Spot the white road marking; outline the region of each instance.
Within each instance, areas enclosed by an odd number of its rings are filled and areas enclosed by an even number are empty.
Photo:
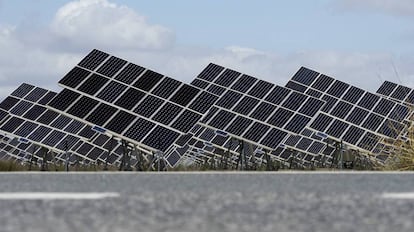
[[[115,198],[120,196],[120,194],[115,192],[106,192],[102,193],[88,192],[5,192],[0,194],[0,200],[95,200],[107,198]]]
[[[404,192],[400,193],[386,193],[382,194],[382,197],[388,199],[405,199],[410,200],[410,199],[414,200],[414,192]]]

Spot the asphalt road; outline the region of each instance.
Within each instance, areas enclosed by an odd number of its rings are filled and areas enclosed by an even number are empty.
[[[279,173],[95,173],[88,174],[84,173],[8,173],[0,174],[0,232],[37,231],[106,231],[110,232],[123,231],[187,231],[191,232],[254,231],[397,231],[414,231],[414,173],[319,173],[313,172]]]

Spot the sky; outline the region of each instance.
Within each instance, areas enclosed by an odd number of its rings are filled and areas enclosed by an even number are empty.
[[[158,0],[145,1],[135,0],[0,0],[0,97],[5,97],[23,82],[58,91],[57,82],[92,49],[98,49],[182,81],[189,82],[211,62],[281,85],[285,84],[302,65],[370,91],[375,91],[385,79],[414,88],[414,0],[309,0],[261,0],[257,1],[229,0],[176,0],[172,1]]]

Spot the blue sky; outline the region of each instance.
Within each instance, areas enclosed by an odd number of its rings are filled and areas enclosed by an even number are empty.
[[[53,0],[0,0],[0,59],[0,81],[2,85],[2,96],[23,81],[57,90],[56,82],[91,49],[96,48],[115,54],[131,61],[184,81],[189,81],[211,61],[282,85],[303,65],[372,91],[385,79],[409,85],[414,85],[414,3],[410,0],[316,0],[312,1],[296,0],[287,1],[271,0],[254,1],[218,0],[201,1],[187,0],[165,1],[161,0],[141,1],[115,0],[77,0],[73,1]]]

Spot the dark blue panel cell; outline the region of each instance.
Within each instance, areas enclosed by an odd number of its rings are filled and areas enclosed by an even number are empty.
[[[44,126],[40,126],[27,138],[30,140],[34,140],[32,141],[38,142],[42,141],[52,130],[51,128],[48,128]]]
[[[38,101],[47,94],[48,90],[41,88],[37,87],[31,91],[24,99],[32,102],[36,102]]]
[[[152,118],[152,119],[165,125],[169,125],[174,119],[181,111],[183,108],[174,104],[167,102],[167,103],[163,105],[163,106]]]
[[[334,81],[334,79],[330,77],[323,74],[322,73],[312,85],[312,88],[316,89],[320,91],[325,92]]]
[[[370,110],[373,108],[380,98],[380,97],[374,94],[367,92],[366,92],[358,104],[358,106],[362,106],[360,107]]]
[[[364,130],[360,128],[356,127],[352,125],[350,125],[352,126],[348,129],[343,138],[343,141],[347,142],[351,144],[356,145],[356,144],[361,138],[364,133]]]
[[[164,99],[168,99],[179,87],[181,84],[182,83],[178,81],[168,77],[166,77],[152,90],[152,94],[153,94],[160,97]]]
[[[316,118],[312,123],[310,126],[312,128],[318,131],[323,132],[324,132],[331,122],[332,122],[333,118],[327,115],[323,114],[319,114]]]
[[[248,75],[243,75],[239,78],[238,78],[234,85],[232,85],[231,89],[244,93],[246,93],[254,84],[257,80],[257,79]]]
[[[12,97],[8,96],[7,98],[0,103],[0,108],[7,111],[9,110],[17,104],[18,101],[19,103],[19,99]]]
[[[315,80],[318,77],[319,73],[304,67],[301,67],[297,72],[292,78],[292,80],[296,81],[303,84],[307,86],[310,86]]]
[[[353,106],[353,105],[350,104],[343,101],[339,101],[335,107],[333,109],[330,114],[339,118],[344,119],[346,116],[351,110]]]
[[[22,84],[15,90],[11,93],[11,95],[19,98],[22,98],[28,94],[29,92],[35,88],[35,86],[25,83]]]
[[[107,129],[119,134],[123,134],[122,133],[132,122],[136,117],[136,116],[121,110],[104,126]]]
[[[191,85],[198,87],[202,89],[206,89],[209,84],[209,83],[200,79],[197,78],[195,79],[191,82]]]
[[[382,98],[384,99],[381,99],[374,109],[373,111],[384,116],[387,116],[394,106],[395,104],[395,102]]]
[[[390,118],[395,120],[399,122],[400,122],[406,118],[407,118],[410,111],[408,107],[401,105],[397,104],[393,110],[390,114],[389,116]]]
[[[146,94],[143,92],[139,90],[133,88],[129,88],[126,92],[124,92],[122,96],[118,98],[118,99],[115,103],[115,105],[119,106],[125,109],[130,110],[134,108],[137,104]]]
[[[233,83],[237,78],[237,77],[241,75],[241,73],[235,71],[230,69],[226,69],[219,77],[215,79],[214,83],[221,86],[228,87],[233,84]]]
[[[356,104],[362,96],[364,94],[364,90],[361,89],[353,86],[351,86],[345,94],[342,99],[351,103]]]
[[[214,144],[219,145],[217,146],[222,146],[229,140],[229,136],[225,137],[226,136],[216,135],[212,140],[211,142]]]
[[[305,101],[307,98],[307,96],[306,95],[295,92],[292,92],[287,99],[283,102],[282,106],[286,108],[290,109],[294,111],[298,110]]]
[[[412,91],[407,97],[406,102],[412,104],[414,104],[414,91]]]
[[[295,146],[299,141],[302,137],[303,136],[297,135],[290,135],[286,140],[284,143],[286,145],[291,146]]]
[[[248,93],[250,95],[261,99],[261,98],[265,97],[272,88],[274,85],[271,83],[261,80],[259,80],[252,88]]]
[[[88,77],[91,72],[79,67],[74,67],[71,71],[64,76],[59,82],[59,84],[73,88],[75,88],[83,81]]]
[[[59,110],[64,111],[81,95],[68,89],[63,89],[60,93],[53,98],[53,99],[48,105],[54,108]]]
[[[331,111],[331,110],[338,100],[338,99],[328,95],[324,95],[322,98],[326,103],[324,105],[321,110],[322,111],[327,113]]]
[[[287,133],[283,131],[274,128],[270,130],[270,131],[264,138],[261,142],[261,144],[271,148],[276,149],[279,145],[284,140],[287,135]]]
[[[312,144],[307,151],[313,154],[316,154],[320,153],[325,146],[325,144],[320,142],[313,142]]]
[[[213,107],[208,111],[207,115],[206,115],[202,118],[201,123],[205,123],[209,121],[210,121],[210,120],[216,113],[219,109],[217,107]]]
[[[133,123],[130,128],[128,128],[124,135],[127,137],[137,141],[141,141],[151,130],[155,125],[156,124],[142,118],[138,118],[136,122]]]
[[[250,125],[251,124],[253,120],[247,118],[242,116],[237,116],[233,122],[226,128],[226,132],[239,136],[243,134]]]
[[[82,118],[83,118],[88,114],[97,106],[99,102],[98,101],[88,97],[84,96],[82,96],[68,111],[68,113],[77,117]]]
[[[387,81],[385,81],[380,87],[377,91],[377,93],[382,94],[380,95],[390,96],[391,94],[397,86],[397,84]]]
[[[257,108],[255,109],[251,115],[251,117],[256,119],[260,121],[266,121],[276,108],[277,107],[273,105],[265,102],[261,102]]]
[[[299,112],[306,115],[310,117],[313,117],[321,108],[324,104],[324,102],[320,100],[313,98],[309,97],[305,103],[300,109]]]
[[[144,72],[145,68],[142,67],[131,63],[130,63],[114,78],[117,80],[127,84],[131,84],[132,83]]]
[[[42,105],[45,105],[49,103],[57,94],[58,93],[52,92],[51,91],[49,92],[41,99],[40,99],[38,103]]]
[[[186,84],[185,84],[180,87],[180,88],[170,99],[171,101],[176,103],[182,106],[186,106],[187,105],[193,100],[200,90],[196,88]]]
[[[255,122],[248,130],[243,136],[243,137],[247,139],[255,142],[259,142],[261,139],[267,132],[270,128],[270,126],[257,122]]]
[[[405,99],[409,93],[410,93],[411,89],[407,87],[399,85],[395,90],[391,96],[391,98],[393,98],[401,101]]]
[[[215,128],[223,130],[230,122],[235,116],[235,114],[228,111],[220,110],[208,124],[209,125]]]
[[[82,144],[76,151],[80,154],[86,156],[91,150],[92,148],[93,150],[93,145],[90,144],[85,142],[85,143]]]
[[[311,146],[312,142],[312,140],[308,138],[303,137],[296,146],[296,148],[300,149],[301,150],[305,151]]]
[[[90,70],[95,70],[108,56],[109,58],[109,54],[103,52],[95,49],[89,53],[78,65],[82,67],[86,68]]]
[[[215,130],[209,128],[205,128],[203,132],[203,133],[200,134],[199,138],[203,140],[203,141],[207,141],[208,142],[212,140],[215,135]]]
[[[178,137],[179,135],[180,134],[164,127],[160,126],[156,126],[156,128],[144,139],[143,144],[147,145],[148,146],[161,151],[164,152],[171,146]]]
[[[50,110],[46,110],[36,121],[46,125],[48,125],[53,121],[59,116],[59,113]]]
[[[86,81],[81,84],[78,88],[78,90],[84,93],[91,95],[95,95],[109,80],[109,79],[97,74],[92,74],[91,76],[86,79]]]
[[[283,108],[278,108],[273,115],[269,118],[268,123],[269,123],[277,127],[281,127],[280,128],[287,123],[294,113],[293,112]]]
[[[135,87],[148,92],[162,79],[163,75],[159,73],[155,72],[151,70],[146,70],[142,75],[133,85]]]
[[[26,121],[27,122],[24,122],[22,126],[18,127],[20,128],[16,130],[15,134],[21,137],[26,137],[35,130],[38,126],[38,124]]]
[[[297,114],[293,116],[293,117],[284,128],[289,131],[293,132],[294,133],[300,133],[306,126],[310,120],[311,119],[307,117],[299,114]]]
[[[197,76],[197,77],[201,79],[208,80],[206,81],[212,82],[224,69],[225,68],[218,65],[211,63]]]
[[[127,87],[126,85],[113,81],[112,81],[107,85],[97,94],[97,98],[104,100],[104,101],[112,103],[113,102],[122,94]]]
[[[259,102],[259,100],[248,96],[244,96],[235,107],[233,110],[234,111],[243,115],[249,115],[252,110],[256,107]]]
[[[229,109],[233,108],[234,105],[239,101],[242,96],[243,95],[234,91],[229,90],[217,101],[216,105],[224,108]]]
[[[27,111],[33,106],[33,103],[32,103],[25,101],[22,100],[14,107],[10,110],[10,113],[15,115],[20,116],[24,114]]]
[[[374,134],[367,132],[363,138],[361,140],[358,145],[358,147],[360,147],[366,150],[371,151],[375,146],[378,142],[378,136],[377,136]]]
[[[365,119],[369,112],[366,110],[362,109],[358,107],[355,107],[351,112],[347,118],[346,117],[346,121],[350,122],[357,125],[360,125],[364,119]]]
[[[190,134],[185,134],[179,137],[176,142],[175,144],[176,144],[181,147],[187,144],[189,140],[193,137],[192,134],[188,133]]]
[[[64,138],[65,134],[65,133],[55,130],[51,132],[46,138],[42,140],[42,144],[44,144],[53,147],[57,146],[58,143]]]
[[[345,92],[348,88],[349,86],[350,85],[343,82],[336,80],[328,90],[327,93],[338,98],[340,98]]]
[[[105,152],[105,151],[99,148],[95,147],[94,148],[93,147],[89,153],[88,153],[87,157],[93,160],[96,160],[99,156]]]
[[[166,159],[168,163],[172,166],[175,166],[177,164],[181,157],[178,152],[174,152],[170,154]]]
[[[201,116],[201,115],[191,111],[187,110],[185,110],[175,121],[171,126],[176,129],[184,133],[186,133],[200,120]]]
[[[207,89],[207,91],[213,94],[220,96],[226,91],[226,88],[213,84],[211,84]]]
[[[396,139],[397,137],[401,132],[404,128],[404,124],[399,123],[388,119],[384,121],[384,122],[378,130],[378,132],[389,137]]]
[[[194,110],[203,114],[207,112],[216,101],[217,101],[218,97],[205,91],[201,92],[191,104],[189,107],[189,108]]]
[[[367,129],[372,131],[376,131],[377,129],[380,125],[384,119],[384,118],[378,115],[371,113],[367,118],[363,124],[362,127],[366,128]]]
[[[163,104],[164,100],[161,99],[157,97],[149,95],[147,95],[137,107],[133,110],[134,112],[147,118],[150,118],[153,113]]]
[[[87,121],[99,126],[103,126],[117,111],[118,109],[116,108],[103,103],[100,103],[98,107],[86,118],[86,122]]]
[[[97,71],[99,73],[108,77],[112,77],[128,62],[126,61],[116,57],[112,56],[101,66],[99,68]]]
[[[100,134],[100,135],[97,136],[99,137],[95,137],[97,138],[93,140],[93,144],[94,144],[101,147],[104,146],[105,143],[110,140],[110,137],[104,134]]]
[[[306,91],[307,87],[308,86],[302,85],[301,84],[291,81],[290,81],[284,86],[290,89],[295,90],[299,92],[304,93]]]
[[[85,124],[79,121],[75,120],[73,121],[63,130],[70,133],[77,134],[81,129],[85,127]]]
[[[335,120],[330,126],[327,131],[326,133],[331,136],[337,138],[341,138],[341,137],[346,130],[348,128],[349,124],[340,120]]]
[[[85,138],[91,139],[97,132],[93,131],[91,126],[85,126],[79,133],[79,135]]]
[[[62,115],[61,114],[58,118],[57,117],[50,126],[57,129],[62,129],[66,127],[73,119],[69,117]]]

